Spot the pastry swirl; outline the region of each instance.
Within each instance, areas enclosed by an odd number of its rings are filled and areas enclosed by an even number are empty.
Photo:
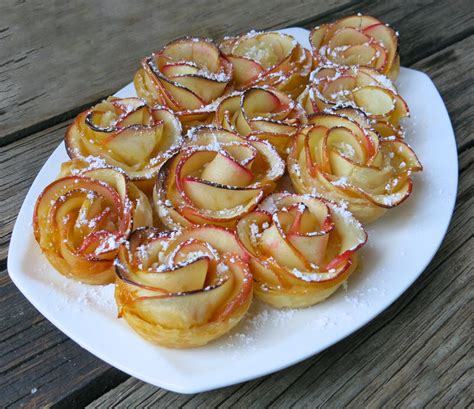
[[[163,163],[177,151],[182,141],[180,123],[169,109],[162,107],[150,107],[142,100],[138,98],[115,98],[111,97],[80,114],[66,131],[65,142],[69,157],[89,160],[98,158],[104,161],[108,165],[124,171],[131,180],[149,180],[155,177]]]
[[[313,55],[319,65],[330,64],[345,66],[351,66],[355,65],[372,68],[394,80],[398,76],[400,65],[397,34],[392,28],[373,17],[357,15],[343,18],[331,24],[324,24],[313,29],[310,34],[310,39]]]
[[[120,243],[125,240],[132,229],[153,224],[152,209],[145,194],[129,181],[125,175],[110,168],[79,171],[60,178],[47,186],[37,200],[34,212],[33,223],[35,238],[49,261],[61,274],[89,284],[105,284],[114,281],[113,261]]]
[[[400,119],[409,116],[409,110],[405,101],[399,94],[394,84],[386,77],[374,70],[369,68],[353,66],[348,68],[332,66],[320,66],[312,72],[310,82],[308,86],[298,99],[308,114],[330,110],[343,107],[350,107],[361,110],[372,122],[385,122],[398,129],[400,123]]]
[[[185,37],[171,42],[157,52],[143,59],[141,69],[135,74],[134,83],[138,95],[143,98],[151,105],[157,104],[166,106],[176,112],[197,110],[209,104],[224,94],[232,78],[232,66],[211,39],[206,39]]]
[[[285,168],[283,161],[272,146],[267,142],[253,138],[245,138],[233,132],[213,127],[201,127],[194,129],[180,151],[159,174],[154,192],[154,202],[159,216],[164,225],[173,230],[197,224],[211,224],[233,228],[240,217],[254,209],[261,200],[275,189],[277,180],[283,175]]]
[[[215,123],[222,128],[236,132],[243,136],[253,136],[270,142],[277,150],[280,155],[286,157],[288,149],[296,132],[300,126],[306,123],[305,113],[300,104],[295,102],[284,93],[272,88],[262,87],[252,87],[241,93],[225,97],[218,105],[215,116]]]
[[[398,205],[408,198],[412,189],[411,172],[421,171],[422,167],[412,149],[402,140],[395,137],[381,138],[371,129],[363,128],[360,123],[341,115],[321,113],[313,115],[309,120],[309,124],[298,133],[288,158],[288,171],[295,190],[301,194],[309,193],[321,195],[337,202],[344,201],[355,217],[363,223],[369,223],[380,217],[385,211]]]
[[[276,193],[266,198],[257,210],[243,217],[239,222],[236,229],[239,240],[250,255],[250,266],[254,279],[254,293],[266,302],[278,308],[287,307],[306,307],[322,301],[331,295],[354,271],[357,265],[357,250],[366,243],[367,236],[362,226],[348,211],[332,202],[309,195],[297,195],[286,193]]]
[[[298,96],[303,90],[307,82],[313,63],[311,53],[300,45],[292,36],[275,32],[256,32],[252,31],[244,35],[226,38],[220,43],[220,48],[232,64],[234,73],[233,82],[235,88],[241,90],[249,87],[266,85],[271,86],[294,97]]]
[[[240,247],[233,233],[215,226],[202,226],[179,232],[160,232],[151,228],[138,230],[132,233],[129,241],[121,245],[115,265],[117,276],[115,297],[119,308],[119,316],[125,318],[131,327],[150,342],[170,347],[193,347],[203,345],[224,334],[237,324],[248,309],[252,298],[252,277],[246,261],[249,257]]]

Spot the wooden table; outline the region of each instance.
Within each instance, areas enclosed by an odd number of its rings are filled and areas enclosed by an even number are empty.
[[[0,163],[1,170],[0,274],[0,407],[52,405],[56,407],[86,406],[95,407],[156,405],[186,406],[289,407],[341,406],[366,407],[420,406],[465,407],[472,404],[472,374],[473,360],[469,342],[472,331],[473,230],[473,79],[474,49],[472,0],[370,1],[327,0],[323,1],[295,0],[247,1],[222,0],[205,4],[187,0],[138,1],[23,1],[3,0],[0,5]],[[356,12],[371,14],[390,24],[400,31],[402,65],[422,70],[434,80],[446,103],[455,129],[460,165],[460,179],[456,209],[447,235],[439,251],[424,273],[404,295],[375,320],[351,336],[316,356],[280,372],[249,382],[202,394],[182,395],[160,389],[137,380],[106,364],[77,345],[40,315],[12,284],[6,271],[9,239],[18,210],[35,175],[62,138],[66,127],[77,113],[130,82],[141,58],[170,40],[183,35],[219,37],[251,29],[270,29],[291,26],[311,27]]]

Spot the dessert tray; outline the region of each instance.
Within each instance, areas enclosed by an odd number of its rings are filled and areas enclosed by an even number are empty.
[[[180,393],[197,393],[253,379],[285,368],[320,352],[353,333],[373,319],[397,299],[423,272],[437,251],[447,230],[454,207],[457,188],[458,172],[457,153],[453,131],[446,108],[434,84],[425,73],[402,67],[395,83],[410,109],[411,118],[405,122],[406,140],[413,148],[423,165],[423,172],[412,175],[415,187],[408,201],[391,210],[389,217],[383,217],[365,228],[370,239],[359,252],[359,269],[325,302],[303,309],[276,309],[255,298],[245,317],[228,333],[204,346],[187,349],[171,349],[149,343],[132,330],[124,319],[117,319],[117,307],[114,300],[114,284],[99,286],[84,284],[61,275],[49,263],[35,240],[32,223],[35,202],[43,189],[57,177],[59,164],[68,160],[64,144],[60,144],[48,159],[34,181],[21,208],[13,231],[8,257],[8,271],[13,282],[34,306],[57,327],[85,349],[111,365],[148,383]],[[304,47],[309,49],[308,30],[295,27],[279,31],[291,35]],[[118,97],[137,96],[132,83],[114,94]]]

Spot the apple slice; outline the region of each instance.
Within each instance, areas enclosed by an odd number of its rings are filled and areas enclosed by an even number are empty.
[[[107,146],[111,151],[122,159],[128,166],[132,166],[142,164],[147,161],[158,144],[162,135],[162,126],[152,127],[142,127],[132,126],[117,132],[107,141]]]
[[[264,89],[258,88],[254,88],[247,91],[244,98],[242,100],[242,110],[253,117],[262,115],[280,110],[282,106],[280,100],[274,93]]]
[[[379,22],[380,23],[373,24],[365,28],[363,31],[365,34],[373,38],[384,46],[388,54],[387,59],[391,63],[394,61],[396,54],[398,46],[398,40],[395,32],[384,24]]]
[[[223,254],[233,254],[239,257],[244,261],[248,259],[248,255],[240,246],[237,241],[234,233],[228,230],[215,226],[202,226],[183,232],[181,239],[184,241],[190,239],[200,240],[201,242],[208,243],[219,252]]]
[[[338,47],[350,46],[355,45],[361,45],[369,42],[369,37],[368,37],[359,31],[351,27],[342,27],[335,32],[330,39],[328,43],[328,48],[332,50]]]
[[[363,15],[354,15],[343,18],[339,20],[334,24],[336,28],[343,27],[352,27],[360,30],[364,30],[365,28],[370,26],[376,24],[380,23],[380,21],[374,17]]]
[[[201,175],[201,179],[220,184],[225,185],[242,187],[250,185],[254,178],[252,172],[229,156],[221,153],[218,153],[211,162],[208,163]]]
[[[307,234],[289,233],[287,237],[291,244],[311,263],[318,265],[323,261],[329,236],[330,235],[324,234]]]
[[[178,84],[180,84],[200,98],[204,105],[209,104],[223,94],[229,80],[224,74],[220,80],[220,77],[216,76],[208,78],[203,75],[193,74],[191,75],[184,75],[174,78],[174,81]]]
[[[354,100],[358,106],[371,115],[380,116],[385,116],[390,114],[395,108],[394,94],[390,91],[385,89],[374,86],[364,86],[354,91],[353,94]]]
[[[133,111],[128,112],[122,116],[115,122],[115,127],[119,127],[123,128],[134,125],[150,125],[149,121],[150,117],[148,107],[143,106]]]
[[[368,44],[356,44],[343,51],[340,54],[342,64],[351,65],[362,65],[360,66],[372,65],[376,58],[376,50]]]
[[[119,98],[111,97],[110,102],[114,107],[118,109],[123,113],[127,113],[136,111],[145,106],[145,104],[143,100],[139,98],[133,97],[123,98]]]
[[[160,289],[167,293],[186,292],[203,289],[209,267],[209,257],[202,257],[192,262],[188,263],[184,262],[158,272],[156,268],[152,265],[152,271],[142,272],[140,271],[136,273],[136,277],[130,277],[135,281],[142,283],[144,285]]]
[[[202,209],[207,209],[217,211],[230,210],[238,206],[244,206],[250,202],[255,201],[262,193],[261,189],[249,189],[232,187],[202,180],[191,177],[185,177],[183,183],[183,190],[187,197],[197,206]]]
[[[177,246],[172,248],[169,253],[170,255],[170,260],[173,264],[177,264],[186,263],[190,258],[201,257],[207,257],[211,260],[214,260],[215,256],[213,253],[212,248],[205,243],[199,241],[197,240],[191,239],[183,242],[180,242]]]
[[[281,265],[287,268],[292,269],[306,270],[308,267],[299,253],[294,247],[287,242],[278,228],[274,223],[267,229],[263,231],[259,243],[259,247],[262,252],[272,257]]]
[[[351,76],[345,75],[347,76],[341,76],[333,80],[320,80],[319,88],[322,94],[328,101],[335,102],[341,100],[347,100],[346,91],[351,91],[355,87],[356,83],[356,78]]]
[[[175,79],[177,77],[185,75],[194,74],[200,70],[197,65],[191,62],[183,62],[179,63],[166,64],[161,68],[161,72],[167,77]]]
[[[229,55],[227,57],[232,64],[233,68],[233,80],[240,86],[247,84],[255,80],[264,69],[258,62],[251,59],[241,56],[237,56]]]
[[[328,30],[326,25],[321,25],[323,26],[315,27],[310,33],[310,40],[311,46],[313,50],[319,50],[323,42]]]
[[[232,290],[233,286],[233,278],[229,279],[217,285],[210,287],[209,290],[184,293],[180,296],[170,296],[148,297],[135,300],[131,307],[133,311],[148,321],[170,328],[182,329],[186,329],[193,326],[202,325],[208,322],[214,314],[218,307],[224,304]]]

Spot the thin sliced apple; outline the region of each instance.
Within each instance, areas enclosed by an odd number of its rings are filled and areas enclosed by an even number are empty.
[[[180,63],[167,64],[161,68],[161,72],[167,77],[172,78],[185,75],[194,74],[199,71],[199,69],[196,64],[189,62],[184,62]]]
[[[327,32],[327,25],[322,25],[320,26],[315,28],[311,31],[310,36],[310,42],[313,49],[314,50],[319,50],[322,44],[324,39]]]
[[[275,224],[273,224],[267,229],[263,231],[259,243],[259,247],[263,253],[274,258],[279,264],[286,267],[286,268],[304,270],[308,268],[307,264],[303,260],[301,256],[295,248],[287,242]]]
[[[225,229],[214,226],[201,226],[185,232],[182,234],[181,239],[183,241],[190,239],[200,240],[201,241],[209,244],[218,251],[223,254],[232,254],[236,255],[245,261],[248,257],[248,256],[238,243],[234,233]]]
[[[224,185],[236,186],[240,187],[247,186],[253,181],[254,175],[248,169],[241,165],[229,156],[218,153],[211,162],[208,163],[201,175],[201,179]]]
[[[395,108],[394,94],[388,90],[374,86],[365,86],[353,91],[354,100],[358,106],[360,106],[363,110],[372,115],[383,116],[390,114]]]
[[[389,27],[382,23],[378,23],[368,26],[362,31],[367,35],[373,38],[382,44],[386,50],[388,54],[387,58],[391,65],[395,58],[398,46],[398,40],[396,35],[394,31]]]
[[[189,263],[184,262],[162,271],[137,272],[135,280],[145,285],[161,289],[166,292],[171,293],[193,291],[203,289],[209,266],[209,258],[203,257]]]
[[[328,42],[328,48],[332,50],[338,47],[350,46],[355,45],[360,45],[368,42],[369,38],[357,29],[350,27],[342,27],[333,34]]]
[[[136,300],[132,307],[134,311],[148,321],[156,323],[169,328],[174,328],[185,329],[193,326],[202,325],[209,321],[217,309],[225,302],[232,290],[233,286],[233,280],[229,279],[224,282],[211,288],[206,291],[200,291],[185,293],[180,296],[156,297],[149,297]]]
[[[108,148],[121,158],[122,158],[125,163],[130,166],[141,164],[147,161],[158,144],[159,144],[162,133],[162,127],[153,127],[149,128],[141,127],[128,127],[114,134],[112,138],[107,143]]]
[[[263,67],[257,62],[251,59],[243,57],[229,55],[228,58],[233,66],[234,80],[237,84],[242,85],[249,83],[258,77],[261,72],[263,71]]]
[[[235,188],[189,177],[185,177],[183,183],[184,192],[190,199],[192,203],[201,208],[216,211],[221,211],[239,206],[244,206],[248,203],[253,201],[261,195],[261,189],[255,189]]]
[[[352,46],[345,50],[340,54],[342,63],[349,65],[371,65],[375,61],[376,57],[376,51],[373,47],[368,44],[357,44]]]
[[[374,17],[363,15],[352,15],[354,16],[349,16],[341,19],[336,22],[335,25],[336,28],[343,27],[352,27],[360,30],[364,30],[365,28],[370,26],[376,24],[380,23],[380,21]]]

